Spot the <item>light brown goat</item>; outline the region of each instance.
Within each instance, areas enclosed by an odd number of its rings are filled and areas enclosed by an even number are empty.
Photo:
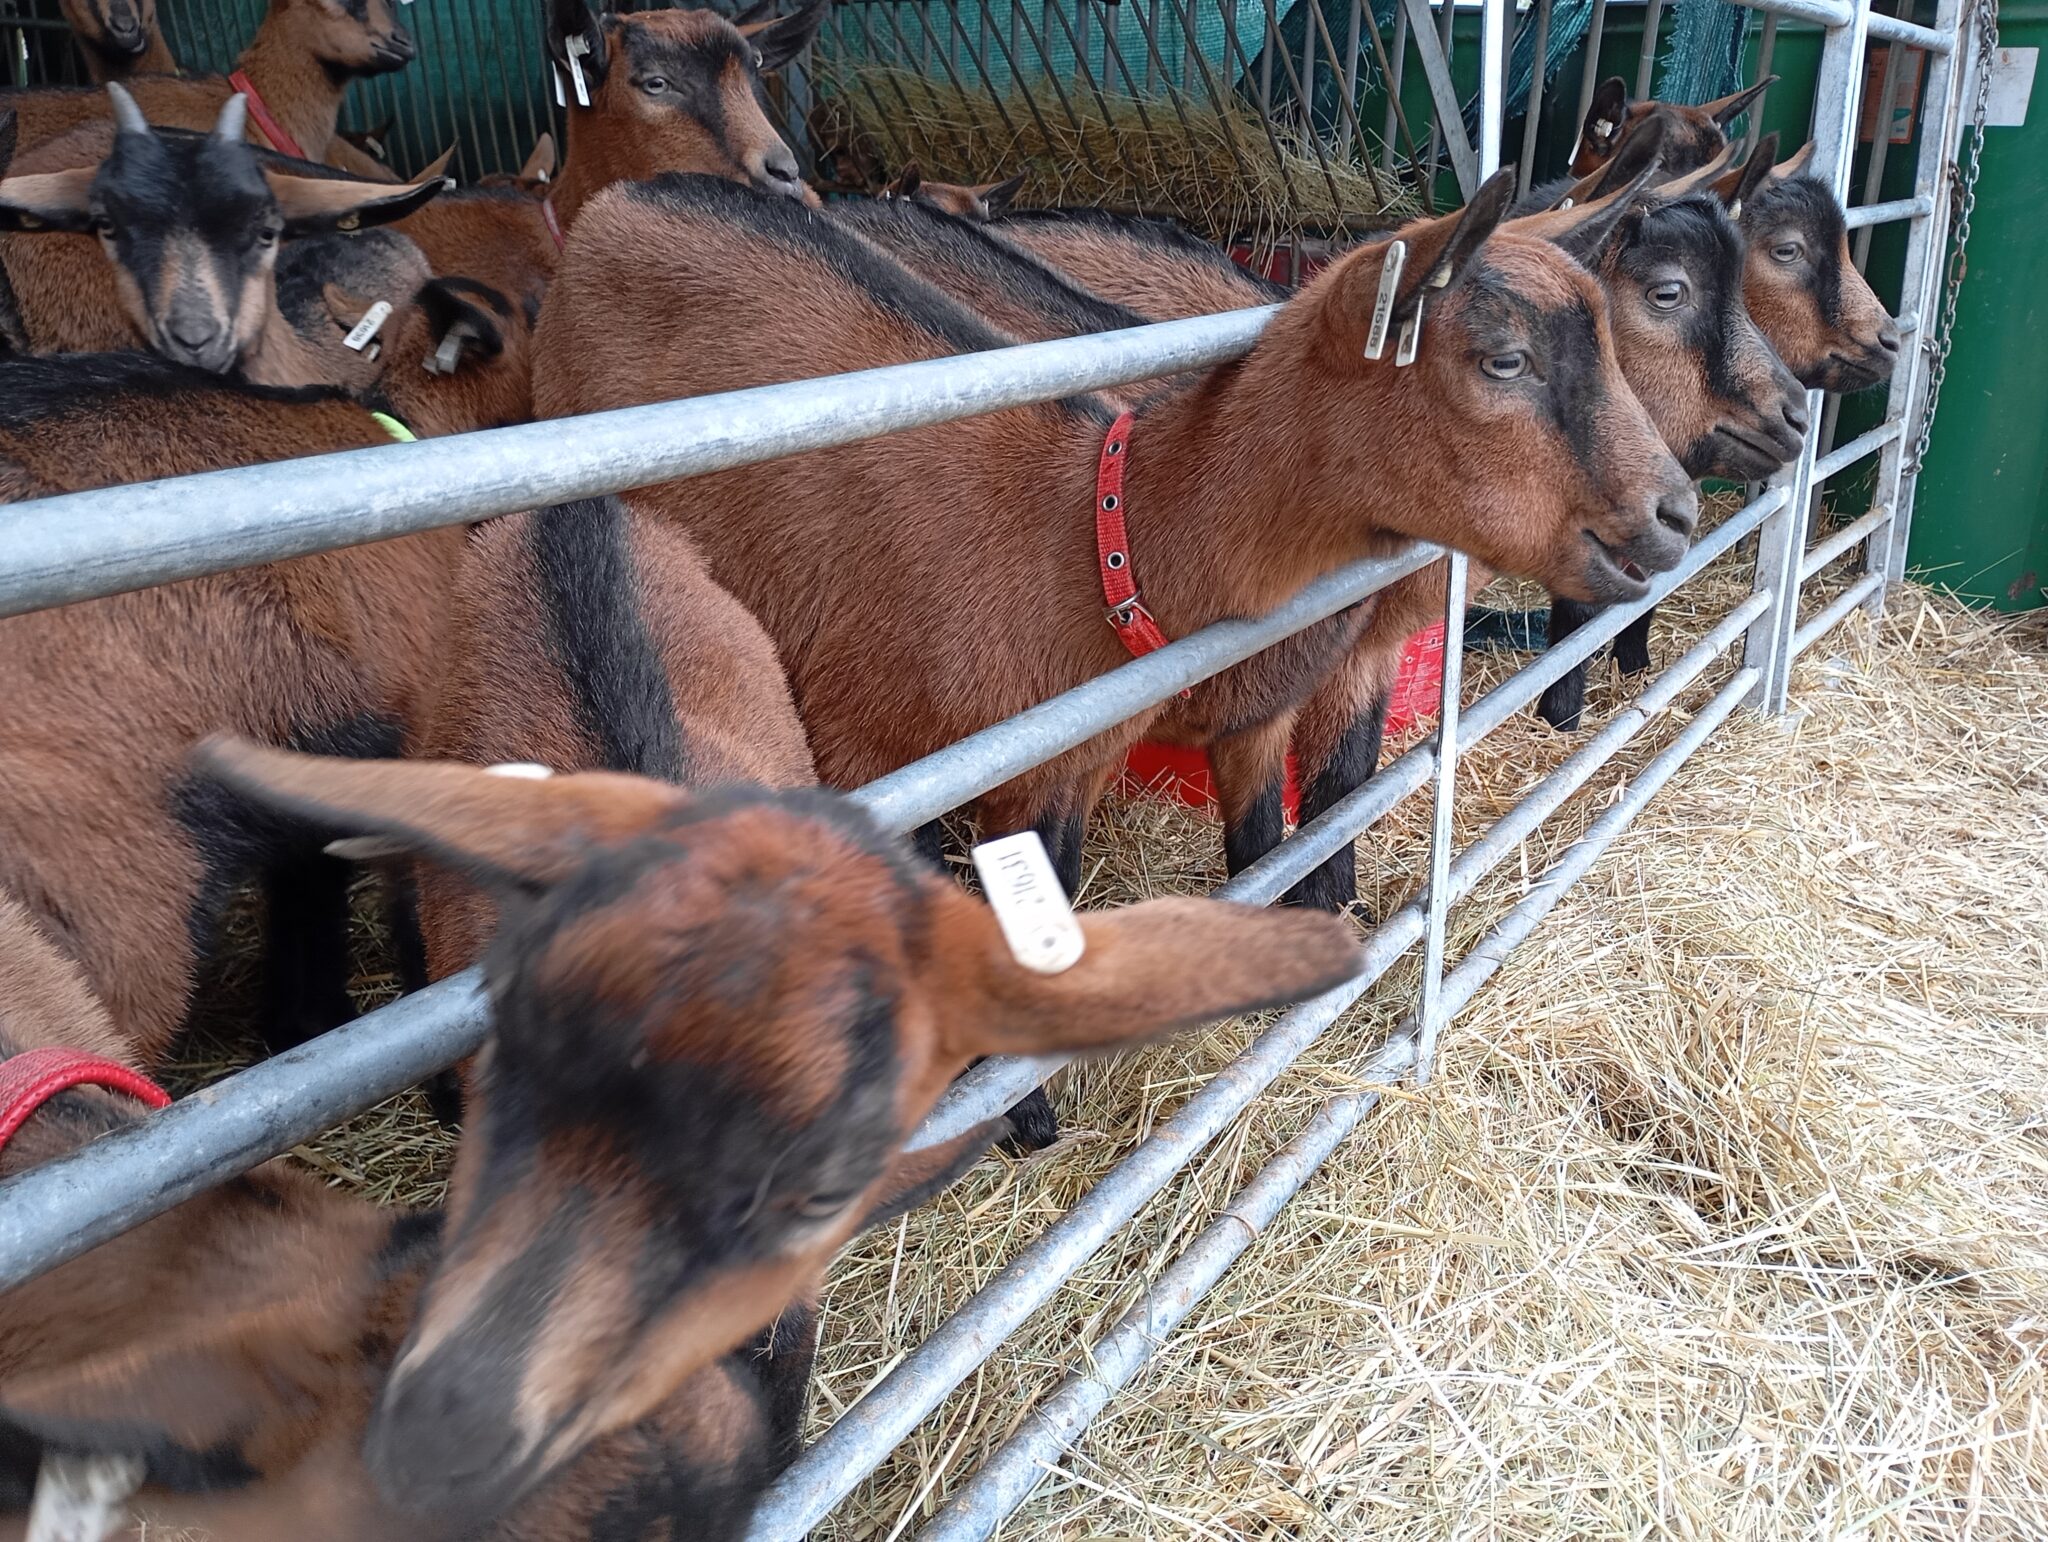
[[[265,18],[235,67],[254,87],[269,115],[298,147],[272,143],[255,118],[246,126],[253,143],[320,161],[328,153],[345,93],[354,80],[402,69],[414,56],[413,39],[396,18],[395,0],[270,0]],[[0,91],[0,110],[13,109],[18,114],[20,146],[24,152],[83,124],[111,116],[105,94],[96,88],[42,87]],[[128,82],[150,122],[200,131],[211,128],[234,89],[227,76],[142,76]]]
[[[211,780],[280,814],[456,867],[502,902],[507,921],[482,964],[495,1015],[444,1218],[383,1215],[273,1163],[10,1295],[0,1310],[0,1429],[10,1452],[143,1456],[150,1480],[137,1505],[147,1529],[191,1527],[223,1542],[477,1536],[523,1542],[661,1534],[724,1542],[741,1534],[760,1488],[797,1447],[819,1281],[830,1259],[858,1228],[932,1193],[978,1152],[990,1128],[914,1154],[903,1143],[955,1073],[977,1054],[1098,1052],[1329,988],[1356,967],[1356,944],[1331,920],[1176,898],[1083,917],[1084,955],[1061,975],[1017,964],[984,903],[914,861],[845,801],[814,791],[696,790],[603,772],[530,781],[449,764],[344,762],[218,742],[201,755]],[[45,1159],[131,1115],[104,1093],[74,1092],[32,1120],[0,1172]],[[77,979],[44,949],[35,961],[71,998],[0,1052],[90,1037]]]
[[[1127,468],[1133,575],[1168,635],[1272,607],[1322,570],[1418,536],[1450,538],[1502,566],[1591,597],[1641,593],[1630,567],[1656,570],[1678,559],[1694,518],[1693,494],[1616,368],[1598,286],[1549,244],[1492,235],[1508,193],[1499,181],[1468,213],[1412,226],[1397,313],[1431,298],[1419,361],[1411,370],[1361,358],[1386,245],[1364,247],[1330,269],[1277,319],[1250,355],[1144,406]],[[1112,667],[1127,655],[1105,620],[1094,514],[1096,469],[1114,413],[1092,398],[1023,409],[701,479],[647,496],[697,534],[713,573],[756,612],[777,642],[825,780],[853,786]],[[859,240],[797,207],[697,177],[615,187],[590,204],[541,323],[541,356],[564,405],[589,410],[1000,346],[1002,335]],[[983,808],[990,829],[1044,826],[1069,877],[1078,858],[1069,803],[1149,725],[1142,717],[1019,779]],[[683,316],[696,327],[745,316],[746,336],[677,348],[669,338]],[[765,281],[794,299],[768,315],[742,298]],[[1247,721],[1264,721],[1281,703],[1243,703]]]
[[[69,27],[90,81],[97,83],[128,79],[140,75],[176,75],[178,68],[158,25],[156,0],[60,0],[60,11]]]

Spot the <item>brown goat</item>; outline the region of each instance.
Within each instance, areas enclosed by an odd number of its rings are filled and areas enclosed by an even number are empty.
[[[140,75],[175,75],[179,70],[158,25],[156,0],[60,0],[59,10],[69,27],[89,79],[95,83],[128,79]]]
[[[1170,636],[1270,607],[1337,562],[1391,548],[1407,536],[1449,537],[1498,564],[1592,597],[1640,593],[1644,583],[1621,564],[1658,569],[1678,559],[1694,516],[1693,495],[1615,367],[1598,286],[1548,244],[1491,235],[1508,196],[1501,180],[1469,212],[1407,229],[1411,263],[1396,309],[1412,309],[1435,280],[1421,355],[1412,372],[1360,359],[1386,246],[1365,247],[1331,268],[1277,319],[1250,356],[1144,405],[1126,473],[1137,548],[1132,565],[1150,611]],[[1082,397],[704,478],[641,496],[697,534],[714,575],[753,609],[777,641],[826,782],[853,786],[1112,667],[1127,655],[1104,618],[1092,488],[1113,410]],[[544,371],[564,410],[590,410],[999,346],[1002,335],[853,236],[799,208],[699,177],[609,189],[587,209],[541,323]],[[987,828],[1048,828],[1064,876],[1075,876],[1074,799],[1149,726],[1142,717],[1019,779],[984,804]],[[703,335],[686,350],[669,341],[680,317],[699,327],[744,314],[748,335],[722,348]],[[766,282],[795,299],[767,319],[739,295]],[[1280,703],[1245,703],[1247,720],[1264,720]]]
[[[339,110],[352,81],[401,69],[415,56],[412,39],[395,15],[396,0],[270,0],[265,17],[235,68],[260,97],[264,111],[293,144],[273,143],[257,114],[246,126],[253,142],[288,153],[322,160],[334,139]],[[18,114],[20,146],[26,151],[86,123],[111,116],[106,96],[97,88],[43,87],[0,91],[0,110],[13,109]],[[137,100],[152,123],[201,131],[209,129],[236,88],[227,76],[146,76],[128,82]]]
[[[450,1210],[390,1211],[338,1192],[287,1160],[265,1164],[6,1294],[0,1312],[0,1538],[17,1538],[39,1459],[52,1453],[142,1460],[143,1478],[118,1536],[193,1534],[219,1542],[355,1542],[376,1536],[487,1538],[493,1542],[584,1542],[593,1536],[683,1536],[716,1542],[738,1535],[761,1488],[799,1449],[816,1322],[811,1302],[793,1297],[773,1324],[697,1370],[682,1370],[636,1423],[601,1433],[483,1506],[434,1514],[433,1499],[365,1461],[365,1430],[450,1236],[459,1238],[510,1160],[521,1184],[583,1181],[584,1148],[551,1142],[536,1172],[501,1148],[478,1158],[469,1142]],[[0,894],[0,1075],[17,1054],[68,1050],[133,1068],[126,1046],[78,969],[19,905]],[[20,1173],[136,1121],[139,1105],[85,1084],[43,1102],[0,1152],[0,1178]],[[868,1207],[868,1221],[911,1206],[955,1175],[964,1143],[893,1157]],[[591,1051],[631,1078],[634,1043],[540,981],[541,1005],[569,1017]],[[499,1074],[535,1118],[583,1122],[580,1082],[531,1083],[514,1064]],[[493,983],[518,989],[523,960],[501,960]],[[760,1162],[760,1153],[718,1146],[721,1158]],[[666,1131],[645,1131],[658,1154]]]
[[[1779,78],[1773,75],[1729,95],[1697,106],[1655,101],[1630,102],[1627,83],[1617,75],[1597,86],[1569,166],[1572,176],[1584,177],[1598,170],[1630,136],[1654,124],[1664,133],[1664,173],[1678,177],[1712,162],[1729,144],[1727,129]]]
[[[140,1505],[152,1526],[193,1526],[222,1541],[453,1535],[525,1539],[664,1534],[715,1542],[739,1535],[761,1485],[795,1449],[814,1320],[806,1309],[833,1254],[856,1230],[945,1184],[990,1136],[985,1126],[933,1151],[904,1154],[903,1143],[955,1073],[976,1054],[1099,1052],[1332,987],[1356,968],[1356,943],[1332,920],[1177,898],[1082,917],[1086,951],[1065,973],[1038,975],[1015,962],[987,906],[921,865],[844,800],[816,791],[692,790],[603,772],[528,780],[450,764],[345,762],[216,741],[200,762],[239,797],[456,868],[498,897],[507,921],[482,963],[495,1019],[442,1219],[381,1215],[274,1163],[9,1296],[0,1352],[0,1424],[11,1450],[144,1456],[151,1480]],[[45,1159],[129,1114],[106,1094],[77,1091],[35,1118],[5,1162]],[[794,1342],[765,1358],[748,1347],[794,1305]],[[626,1490],[633,1503],[590,1530],[591,1489]]]
[[[231,97],[210,133],[152,130],[120,84],[109,85],[119,125],[90,125],[28,154],[0,186],[0,265],[14,294],[26,346],[33,351],[91,351],[131,345],[138,337],[167,358],[217,372],[237,368],[258,384],[301,383],[310,377],[301,342],[276,313],[274,275],[281,240],[321,233],[356,230],[401,218],[442,190],[438,173],[410,187],[352,181],[295,163],[268,162],[241,138],[243,98]],[[54,158],[63,169],[43,169]]]
[[[1019,173],[1000,181],[975,185],[949,184],[925,180],[918,162],[912,161],[902,167],[897,177],[876,195],[883,202],[913,200],[960,218],[987,223],[1004,213],[1023,186],[1027,174]]]
[[[673,10],[596,16],[583,0],[549,0],[546,48],[565,87],[567,135],[563,168],[553,187],[552,203],[564,232],[593,195],[613,182],[644,178],[665,171],[694,172],[731,179],[772,193],[815,201],[801,180],[796,159],[763,113],[759,92],[761,78],[783,67],[811,41],[831,2],[817,0],[787,17],[737,26],[711,10]],[[579,74],[589,101],[585,107],[573,87]]]
[[[267,1026],[277,1044],[293,1042],[348,1015],[339,950],[346,872],[296,835],[238,820],[189,782],[183,748],[208,731],[228,729],[282,743],[389,753],[419,717],[436,679],[443,598],[466,539],[457,528],[0,620],[0,887],[26,905],[85,974],[140,1064],[158,1064],[184,1019],[193,979],[230,892],[252,871],[312,876],[283,890],[334,955],[321,974],[273,976]],[[239,386],[138,353],[0,362],[0,496],[10,500],[390,441],[358,401],[335,390],[280,391]],[[420,432],[445,432],[517,415],[529,389],[525,347],[522,315],[437,282],[394,315],[384,334],[390,404]],[[476,339],[452,376],[427,374],[419,361],[440,352],[452,317]]]

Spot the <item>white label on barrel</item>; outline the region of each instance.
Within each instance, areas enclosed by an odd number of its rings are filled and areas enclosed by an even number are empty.
[[[1063,972],[1079,961],[1085,949],[1085,938],[1037,833],[1028,831],[976,846],[971,854],[985,894],[1014,957],[1026,968],[1045,975]]]

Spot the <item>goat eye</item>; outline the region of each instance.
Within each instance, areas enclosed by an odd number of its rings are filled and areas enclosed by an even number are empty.
[[[1682,282],[1674,281],[1651,286],[1647,292],[1651,304],[1656,308],[1662,310],[1673,310],[1683,303],[1686,296],[1686,287]]]
[[[1803,253],[1803,244],[1794,240],[1776,244],[1770,252],[1775,261],[1788,264],[1798,259]]]
[[[93,218],[91,227],[95,234],[104,240],[113,240],[116,234],[116,229],[112,219],[102,215]]]
[[[810,1196],[797,1205],[796,1212],[801,1219],[812,1221],[823,1221],[835,1218],[847,1209],[858,1196],[859,1191],[851,1190]]]
[[[270,227],[265,227],[258,230],[256,234],[256,245],[260,248],[267,248],[275,245],[279,238],[280,233],[278,229]]]
[[[656,76],[644,79],[641,83],[641,89],[648,94],[660,94],[668,90],[668,83],[665,77]]]
[[[1530,372],[1530,360],[1528,354],[1518,351],[1500,353],[1483,358],[1481,362],[1482,371],[1490,378],[1502,381],[1509,381],[1521,378]]]

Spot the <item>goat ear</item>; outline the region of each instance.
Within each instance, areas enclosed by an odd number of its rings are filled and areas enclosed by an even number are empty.
[[[760,70],[765,74],[778,71],[798,55],[813,39],[831,6],[832,0],[814,0],[796,12],[748,30],[748,34],[761,56]]]
[[[1393,310],[1393,320],[1402,321],[1412,314],[1425,291],[1443,289],[1455,282],[1476,257],[1485,242],[1503,222],[1515,195],[1517,177],[1513,167],[1503,167],[1483,184],[1466,207],[1436,219],[1410,225],[1398,233],[1409,246],[1401,284]]]
[[[1773,75],[1764,78],[1750,86],[1724,97],[1702,104],[1698,110],[1706,115],[1719,127],[1725,130],[1780,77]]]
[[[48,173],[29,174],[0,180],[0,230],[76,232],[86,230],[91,225],[90,194],[97,167],[83,167]]]
[[[1622,130],[1629,105],[1628,88],[1621,76],[1606,78],[1597,88],[1583,123],[1579,148],[1574,157],[1589,152],[1602,159],[1612,151]]]
[[[731,18],[733,25],[744,33],[774,19],[780,0],[754,0]]]
[[[1815,143],[1810,141],[1788,159],[1771,167],[1771,178],[1775,181],[1785,180],[1806,174],[1815,154]]]
[[[1632,183],[1640,184],[1660,170],[1669,133],[1668,123],[1662,118],[1652,118],[1618,145],[1606,165],[1588,179],[1591,184],[1579,197],[1579,202],[1601,199]]]
[[[1000,182],[980,185],[972,189],[980,203],[986,218],[993,219],[1005,212],[1022,189],[1028,173],[1020,172]]]
[[[549,180],[557,170],[558,160],[555,141],[551,132],[543,132],[536,141],[531,151],[518,172],[519,179],[526,181]]]
[[[896,178],[882,190],[882,196],[895,199],[906,199],[912,197],[922,184],[921,164],[913,159],[903,165]]]
[[[351,231],[389,223],[411,214],[438,195],[448,184],[437,172],[416,183],[395,187],[389,183],[302,177],[268,169],[263,173],[285,219],[285,235],[293,237]]]
[[[512,313],[512,304],[500,292],[473,280],[458,278],[436,278],[423,286],[414,299],[426,317],[436,349],[427,366],[432,373],[451,374],[469,363],[487,362],[501,356],[506,342],[502,318]]]
[[[949,1140],[915,1150],[899,1151],[889,1162],[861,1230],[891,1221],[922,1205],[965,1174],[996,1140],[1010,1133],[1010,1121],[1003,1116],[983,1122]]]
[[[18,141],[18,125],[16,113],[11,109],[0,111],[0,177],[3,177],[16,152]]]
[[[602,24],[586,0],[546,0],[545,48],[552,62],[566,74],[569,70],[569,39],[580,37],[589,49],[581,58],[581,68],[591,85],[602,84],[608,65],[607,42]]]
[[[1739,217],[1741,210],[1772,173],[1778,137],[1775,131],[1761,139],[1742,166],[1725,172],[1710,183],[1711,190],[1728,208],[1732,216]]]
[[[1633,180],[1607,196],[1514,220],[1507,227],[1516,233],[1551,241],[1588,269],[1598,269],[1610,246],[1639,214],[1639,198],[1659,168],[1659,159],[1653,156],[1647,164],[1640,165]],[[1626,144],[1615,158],[1617,163],[1629,153]]]
[[[953,889],[937,927],[939,964],[948,989],[940,998],[954,1019],[942,1030],[947,1048],[965,1060],[990,1053],[1029,1054],[1107,1050],[1249,1011],[1291,1003],[1335,986],[1357,972],[1360,945],[1350,928],[1332,916],[1257,908],[1210,900],[1170,898],[1079,916],[1085,949],[1075,965],[1057,974],[1037,974],[1016,961],[987,905]]]
[[[664,821],[688,800],[682,789],[644,777],[598,772],[534,778],[448,762],[351,760],[298,754],[219,734],[201,742],[192,753],[196,769],[253,802],[341,835],[373,837],[374,854],[417,854],[500,888],[543,888],[575,872],[593,847],[620,842]],[[372,854],[364,845],[350,842],[347,855]]]

